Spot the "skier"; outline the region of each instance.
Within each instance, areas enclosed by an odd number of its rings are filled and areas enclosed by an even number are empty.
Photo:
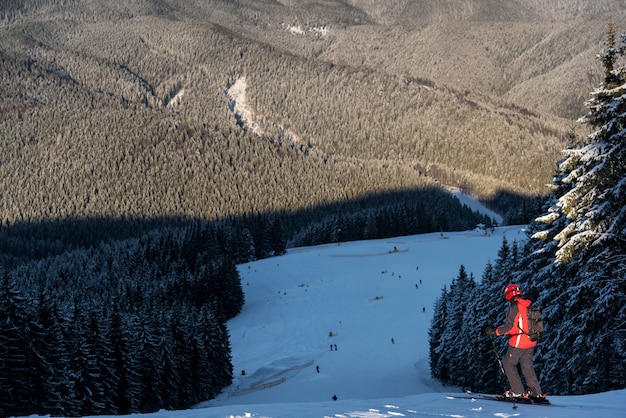
[[[509,345],[503,363],[503,367],[511,389],[504,393],[505,397],[539,398],[544,400],[545,396],[541,390],[533,365],[532,359],[537,341],[531,341],[526,333],[528,329],[527,320],[527,308],[532,302],[523,297],[520,287],[515,284],[509,284],[504,291],[504,296],[510,304],[506,317],[506,323],[495,328],[486,326],[484,332],[491,337],[509,335]],[[519,363],[529,391],[524,392],[524,387],[517,369]]]

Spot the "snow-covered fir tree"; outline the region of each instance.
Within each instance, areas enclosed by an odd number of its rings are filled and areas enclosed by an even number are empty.
[[[618,66],[618,59],[625,55],[625,46],[616,47],[614,29],[611,23],[609,30],[607,49],[600,57],[604,65],[605,73],[605,80],[592,94],[592,98],[585,103],[590,112],[580,120],[588,124],[595,130],[589,137],[589,142],[580,147],[566,150],[564,159],[559,166],[560,173],[555,177],[554,187],[559,193],[553,205],[546,214],[537,220],[553,226],[535,234],[539,238],[548,238],[551,232],[555,232],[554,238],[558,243],[559,248],[556,252],[556,260],[560,263],[570,262],[577,253],[599,247],[603,247],[610,251],[614,248],[624,249],[624,230],[626,218],[626,128],[625,124],[626,106],[626,67],[622,65]]]

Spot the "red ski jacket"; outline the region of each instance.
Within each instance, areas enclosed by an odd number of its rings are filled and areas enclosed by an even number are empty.
[[[530,300],[519,297],[517,297],[512,300],[506,316],[506,323],[496,328],[495,332],[497,336],[506,335],[510,336],[508,343],[511,346],[522,349],[535,347],[537,343],[536,341],[531,341],[527,334],[528,330],[527,308],[532,304]]]

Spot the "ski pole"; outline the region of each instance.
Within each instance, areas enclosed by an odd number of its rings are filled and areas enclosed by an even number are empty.
[[[506,374],[503,367],[503,364],[499,355],[499,354],[495,345],[494,338],[491,337],[490,339],[491,341],[492,347],[499,365],[501,371],[506,377]]]

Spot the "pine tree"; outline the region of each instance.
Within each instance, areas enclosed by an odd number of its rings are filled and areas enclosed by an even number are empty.
[[[227,319],[233,318],[240,312],[243,307],[245,297],[241,283],[240,277],[237,269],[232,259],[226,257],[220,264],[217,271],[212,276],[210,280],[211,284],[211,295],[216,299],[218,311]]]
[[[235,262],[239,264],[254,260],[254,256],[255,252],[253,239],[249,229],[247,227],[237,224],[232,227],[234,228],[233,235],[234,235],[232,247],[232,257]]]
[[[589,142],[581,147],[565,150],[566,158],[559,164],[560,172],[555,187],[564,192],[545,216],[538,219],[551,225],[559,220],[560,229],[555,237],[560,247],[556,253],[557,261],[561,263],[568,262],[579,252],[607,246],[625,248],[624,229],[626,225],[626,105],[626,67],[615,68],[618,57],[625,57],[625,46],[615,47],[615,32],[612,24],[610,24],[606,51],[600,57],[605,67],[605,80],[592,94],[592,98],[585,103],[590,112],[580,120],[586,123],[596,130],[589,136]],[[536,236],[545,238],[545,232]]]
[[[156,324],[152,321],[147,321],[150,323],[139,323],[136,325],[137,337],[137,364],[138,384],[139,388],[138,392],[138,410],[143,413],[154,412],[163,408],[162,389],[164,382],[160,380],[162,363],[160,360],[160,353],[156,331]]]
[[[29,352],[31,359],[32,380],[34,384],[32,392],[37,396],[36,404],[38,409],[43,413],[62,415],[71,413],[64,406],[67,400],[64,395],[68,392],[70,384],[67,378],[71,362],[67,352],[64,348],[64,338],[62,333],[63,323],[55,303],[50,300],[42,286],[39,290],[38,303],[33,306],[34,311],[30,321],[29,328],[31,334]]]
[[[464,266],[462,264],[459,269],[459,274],[450,287],[450,296],[449,301],[451,305],[448,309],[449,317],[448,324],[448,328],[444,334],[443,342],[450,358],[450,371],[452,382],[463,387],[467,387],[474,382],[474,376],[467,376],[467,361],[466,357],[463,353],[468,348],[467,344],[460,342],[459,336],[463,335],[470,341],[475,341],[477,335],[480,331],[480,327],[473,326],[469,327],[473,322],[466,322],[465,315],[472,300],[469,296],[473,294],[476,285],[473,274],[468,274]]]
[[[445,303],[441,308],[445,314],[445,321],[441,322],[441,332],[433,333],[431,341],[431,349],[437,358],[434,367],[436,371],[432,374],[443,381],[463,386],[469,385],[473,380],[464,373],[467,367],[466,359],[459,352],[463,350],[468,331],[464,318],[470,299],[467,295],[471,295],[475,287],[475,282],[472,275],[468,275],[465,267],[461,265],[457,276],[450,286],[450,290],[441,295]],[[437,335],[437,339],[433,338]]]
[[[179,359],[174,356],[174,344],[171,326],[172,316],[172,312],[162,313],[154,320],[157,320],[159,332],[158,333],[157,349],[158,359],[160,366],[158,379],[161,383],[161,398],[163,402],[163,408],[169,410],[174,409],[178,404],[177,400],[178,390],[180,383],[180,377],[178,374],[178,363]]]
[[[285,231],[282,223],[279,216],[273,219],[271,227],[271,241],[272,251],[274,256],[278,256],[286,254],[286,240]]]
[[[110,343],[106,338],[107,333],[108,334],[110,315],[100,308],[92,307],[89,313],[89,327],[85,343],[87,348],[88,357],[95,359],[96,365],[90,364],[90,375],[93,379],[91,382],[89,403],[83,405],[84,410],[81,414],[101,414],[115,411],[113,404],[113,371],[112,367],[113,363],[113,358]]]
[[[503,236],[502,243],[500,248],[498,252],[498,257],[496,262],[495,269],[499,274],[506,274],[507,277],[502,279],[505,283],[511,281],[510,276],[511,269],[509,263],[510,265],[510,260],[511,248],[506,237],[507,236]]]
[[[231,353],[228,333],[223,315],[219,314],[215,306],[210,305],[202,310],[198,321],[198,326],[199,330],[196,339],[199,345],[199,351],[204,353],[205,371],[206,382],[199,387],[203,389],[200,393],[201,395],[212,399],[220,392],[222,388],[232,383],[232,379],[233,367],[231,361]]]
[[[28,415],[34,412],[35,405],[30,402],[32,386],[28,353],[29,339],[27,324],[28,320],[27,299],[16,287],[7,272],[3,272],[3,277],[0,283],[0,336],[0,410],[4,416],[21,415]]]
[[[191,363],[192,363],[192,332],[190,331],[189,318],[184,313],[184,308],[178,307],[173,310],[171,321],[169,325],[169,331],[172,341],[171,355],[176,361],[177,369],[172,373],[179,377],[179,381],[176,388],[177,392],[173,396],[176,403],[173,408],[177,409],[184,408],[191,404],[191,394],[197,382],[194,382],[192,378],[193,371]]]
[[[471,293],[467,295],[469,305],[464,315],[464,323],[468,324],[459,355],[466,363],[466,383],[471,390],[490,393],[498,393],[502,391],[504,381],[494,351],[492,339],[483,333],[484,328],[488,326],[494,327],[502,321],[503,306],[502,300],[497,296],[501,295],[502,281],[499,274],[489,262],[483,273],[482,280]]]
[[[133,403],[136,399],[132,390],[132,386],[133,380],[132,375],[134,371],[130,366],[129,360],[131,353],[130,343],[128,339],[126,325],[124,315],[120,310],[119,306],[115,304],[111,319],[111,325],[107,339],[111,345],[112,365],[112,376],[115,382],[111,382],[113,391],[112,400],[115,413],[124,414],[128,414],[133,411]]]
[[[447,320],[447,314],[446,310],[448,291],[446,287],[441,290],[441,295],[436,301],[434,306],[433,315],[428,333],[429,343],[429,364],[432,377],[438,379],[444,383],[448,383],[448,374],[447,361],[443,356],[442,336],[446,328]]]

